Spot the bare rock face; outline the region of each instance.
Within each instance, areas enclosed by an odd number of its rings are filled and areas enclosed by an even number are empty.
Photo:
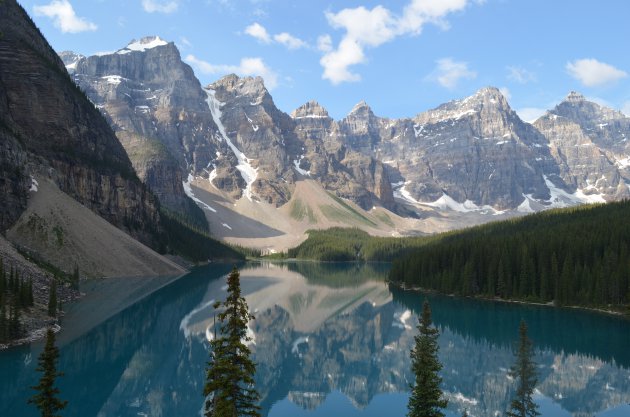
[[[446,195],[459,203],[470,202],[478,206],[491,206],[497,209],[514,208],[522,202],[525,194],[531,194],[539,198],[549,198],[548,190],[543,179],[546,170],[554,174],[552,159],[546,147],[546,139],[531,126],[521,121],[511,109],[502,94],[496,88],[485,88],[468,98],[447,103],[437,108],[418,115],[412,119],[391,120],[375,118],[364,106],[357,106],[346,120],[345,141],[355,148],[371,153],[400,176],[395,186],[398,194],[422,202],[432,202]],[[362,115],[362,123],[357,120],[357,115]]]
[[[76,66],[78,62],[86,58],[84,55],[80,54],[70,51],[63,51],[59,53],[59,57],[60,57],[69,74],[73,74],[76,69]]]
[[[186,195],[182,184],[189,174],[209,176],[211,164],[219,154],[227,154],[227,147],[221,145],[216,139],[218,130],[207,103],[208,97],[190,67],[181,61],[179,52],[173,43],[166,42],[157,37],[147,37],[131,43],[115,53],[84,58],[74,64],[73,79],[86,93],[107,118],[127,152],[141,179],[156,193],[163,205],[169,209],[190,217],[200,217],[200,212]],[[236,170],[227,170],[234,177]]]
[[[375,117],[364,102],[359,104],[347,119],[337,122],[330,118],[326,110],[316,102],[311,101],[295,110],[291,115],[296,123],[295,132],[304,145],[298,164],[301,169],[309,169],[309,174],[320,181],[326,189],[333,191],[339,196],[352,200],[364,209],[370,209],[377,204],[394,210],[395,206],[389,175],[383,164],[371,155],[369,145],[363,146],[364,136],[372,133]],[[347,134],[356,128],[357,135]],[[371,143],[373,137],[369,137],[366,142]],[[351,137],[351,141],[347,143],[347,137]]]
[[[588,101],[579,93],[571,92],[564,101],[533,123],[549,139],[551,152],[559,167],[562,179],[569,185],[572,191],[579,191],[586,195],[608,201],[629,197],[628,185],[630,177],[628,154],[630,150],[628,143],[630,136],[630,119],[621,113]]]
[[[43,171],[56,181],[62,190],[115,225],[125,230],[143,242],[156,246],[159,218],[155,198],[138,179],[126,153],[104,118],[70,79],[62,61],[51,48],[23,9],[13,0],[0,2],[0,25],[2,32],[0,39],[0,84],[3,91],[0,95],[0,134],[4,136],[0,149],[4,173],[14,169],[14,174],[3,177],[0,187],[9,204],[3,208],[3,228],[21,214],[30,184],[29,171]]]
[[[240,165],[249,165],[255,174],[244,174],[243,178],[247,185],[246,195],[251,191],[258,198],[269,203],[279,206],[287,202],[290,198],[294,188],[295,173],[291,166],[291,159],[300,148],[292,131],[293,122],[289,116],[277,109],[270,94],[265,87],[261,77],[246,77],[240,78],[235,75],[229,75],[209,86],[217,102],[220,103],[221,119],[226,136],[225,140],[230,142],[235,154],[242,153]]]
[[[468,98],[455,100],[407,119],[388,119],[377,116],[365,102],[358,103],[347,116],[336,122],[316,101],[310,101],[288,115],[278,109],[261,78],[229,75],[203,89],[189,66],[183,63],[175,45],[156,37],[146,37],[112,54],[85,58],[67,51],[61,54],[76,83],[83,88],[112,125],[142,180],[153,190],[167,208],[184,213],[195,211],[182,186],[190,174],[203,177],[235,198],[247,198],[281,206],[290,200],[297,180],[314,178],[326,189],[367,209],[378,205],[403,214],[409,213],[402,203],[425,204],[458,210],[494,213],[505,210],[531,211],[549,207],[625,198],[628,194],[630,119],[620,113],[587,101],[576,92],[533,125],[521,120],[498,89],[487,86]]]

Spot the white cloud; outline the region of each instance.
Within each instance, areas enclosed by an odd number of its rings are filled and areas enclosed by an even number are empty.
[[[308,47],[307,43],[300,39],[286,32],[274,35],[274,40],[279,43],[285,46],[291,50],[303,48]]]
[[[510,101],[512,97],[511,92],[507,87],[503,87],[499,88],[499,90],[504,97],[505,97],[508,102]]]
[[[68,0],[52,0],[49,4],[40,6],[38,5],[34,6],[34,14],[37,16],[45,16],[52,19],[54,26],[61,30],[64,33],[77,33],[87,31],[94,31],[97,29],[97,25],[83,18],[77,16],[72,6]]]
[[[258,23],[253,23],[253,24],[245,28],[245,33],[253,37],[259,41],[268,44],[272,42],[272,38],[264,27]]]
[[[455,61],[451,58],[444,58],[436,61],[437,65],[434,71],[427,78],[438,82],[442,86],[449,89],[454,89],[461,79],[476,79],[477,73],[469,69],[468,63]]]
[[[349,38],[344,38],[341,42],[336,50],[332,50],[327,53],[320,59],[320,64],[324,67],[324,72],[321,78],[328,79],[334,86],[343,82],[355,82],[361,79],[360,75],[351,72],[348,68],[352,65],[363,62],[365,58],[362,47],[354,40]]]
[[[212,64],[197,58],[193,55],[188,55],[184,60],[199,71],[206,74],[227,74],[234,73],[240,76],[262,76],[266,86],[269,90],[273,90],[278,84],[278,74],[266,65],[262,59],[257,57],[252,58],[250,57],[242,58],[239,65]]]
[[[628,73],[613,66],[599,61],[595,59],[582,59],[567,63],[566,68],[568,73],[573,77],[581,82],[585,86],[590,87],[603,85],[612,83],[628,76]]]
[[[245,28],[245,33],[253,37],[262,43],[269,44],[274,41],[292,50],[308,47],[306,42],[286,32],[284,32],[271,36],[265,27],[258,23],[254,23]]]
[[[630,117],[630,101],[626,101],[623,105],[623,106],[621,110],[627,117]]]
[[[176,0],[142,0],[142,5],[145,11],[149,13],[153,13],[155,12],[168,14],[177,11],[180,3]]]
[[[362,6],[355,8],[347,8],[335,13],[327,12],[326,17],[330,26],[335,29],[346,30],[336,49],[332,47],[329,34],[319,38],[318,44],[320,51],[325,52],[320,61],[324,71],[322,77],[336,84],[360,80],[360,75],[351,71],[349,67],[366,62],[364,48],[377,47],[394,39],[399,36],[420,34],[424,25],[431,22],[447,30],[448,24],[445,19],[448,14],[462,10],[472,2],[483,3],[483,0],[412,0],[404,7],[402,15],[398,16],[383,6],[377,6],[370,10]]]
[[[522,120],[532,124],[535,121],[540,117],[546,113],[546,109],[531,107],[525,107],[527,108],[517,109],[516,112]]]
[[[532,72],[524,68],[515,66],[507,66],[508,74],[508,79],[515,81],[522,84],[526,84],[530,82],[534,82],[537,80],[536,75]]]

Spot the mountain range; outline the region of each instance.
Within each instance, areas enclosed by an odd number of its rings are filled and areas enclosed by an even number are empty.
[[[277,108],[261,77],[226,76],[204,88],[181,56],[175,44],[154,36],[135,40],[114,53],[86,57],[72,52],[59,53],[74,81],[108,120],[142,181],[154,192],[165,207],[189,218],[197,216],[188,196],[204,209],[212,234],[229,241],[274,250],[284,249],[302,239],[306,229],[335,225],[358,226],[375,234],[398,235],[440,231],[549,208],[622,199],[629,196],[630,156],[627,139],[630,134],[630,117],[590,101],[573,91],[559,104],[533,123],[522,122],[498,88],[486,87],[466,99],[455,100],[409,118],[393,119],[376,116],[366,102],[359,102],[343,120],[333,120],[322,105],[311,100],[288,114]]]

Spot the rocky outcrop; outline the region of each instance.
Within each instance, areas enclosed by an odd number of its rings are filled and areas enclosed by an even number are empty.
[[[430,207],[483,214],[530,211],[596,201],[607,201],[627,197],[630,168],[626,136],[630,134],[630,121],[623,114],[589,102],[575,92],[534,125],[522,121],[499,90],[489,86],[470,96],[405,119],[388,119],[377,116],[365,102],[359,102],[343,120],[333,120],[324,107],[311,100],[288,115],[278,109],[260,77],[227,76],[202,89],[189,66],[183,63],[175,45],[152,36],[133,42],[115,53],[85,58],[69,52],[61,53],[69,70],[74,72],[74,79],[108,118],[141,177],[170,209],[186,213],[189,203],[180,184],[191,175],[208,179],[214,186],[234,197],[265,201],[277,207],[287,203],[295,191],[295,182],[305,178],[316,179],[326,190],[356,203],[365,210],[379,205],[404,215]]]
[[[392,210],[395,206],[389,174],[382,162],[372,156],[365,146],[359,145],[363,142],[361,134],[367,134],[372,128],[370,122],[375,119],[369,110],[365,114],[372,120],[361,120],[362,111],[353,111],[347,119],[337,122],[329,117],[327,111],[316,102],[310,101],[296,110],[291,114],[296,124],[295,133],[304,144],[303,151],[297,163],[302,170],[310,168],[309,175],[319,180],[326,189],[333,191],[339,196],[352,200],[364,209],[370,209],[376,205],[381,205]],[[347,133],[354,128],[361,132],[354,136]],[[353,139],[348,143],[344,142],[351,135]],[[371,144],[374,135],[367,139]]]
[[[63,51],[58,54],[64,64],[69,74],[73,74],[75,72],[77,63],[82,60],[86,58],[84,55],[80,54],[70,51]]]
[[[62,190],[115,225],[125,230],[145,243],[156,245],[159,216],[155,199],[138,179],[124,149],[105,120],[69,77],[62,61],[50,47],[22,8],[13,0],[0,3],[0,25],[2,32],[0,39],[0,119],[4,138],[2,148],[3,172],[13,169],[13,174],[4,176],[0,188],[4,192],[2,199],[10,202],[7,208],[3,208],[3,227],[7,226],[21,214],[30,185],[29,172],[41,172],[53,179]]]
[[[432,202],[445,198],[478,207],[489,206],[500,210],[515,207],[522,202],[524,194],[532,194],[539,198],[549,197],[543,177],[545,169],[553,170],[552,159],[547,150],[545,138],[529,125],[521,121],[498,90],[493,88],[485,88],[468,98],[447,103],[437,108],[418,115],[412,119],[392,120],[376,118],[365,104],[358,104],[344,121],[346,126],[344,140],[354,148],[374,155],[401,176],[396,184],[397,194],[412,202]]]
[[[219,154],[229,154],[227,146],[222,146],[216,139],[218,128],[214,122],[207,102],[208,98],[189,66],[182,62],[179,52],[173,43],[166,42],[157,37],[147,37],[133,42],[114,53],[83,58],[74,64],[73,78],[106,117],[123,145],[141,179],[154,191],[165,207],[186,217],[204,219],[200,211],[186,195],[182,183],[189,173],[208,176],[211,164]],[[225,176],[234,177],[237,170],[227,168]],[[228,166],[236,165],[234,158]]]
[[[572,192],[578,192],[595,201],[615,200],[629,197],[627,182],[630,177],[627,137],[630,137],[630,119],[621,113],[588,101],[580,94],[571,92],[564,101],[536,121],[534,125],[549,141],[550,150],[560,170],[560,175]]]
[[[293,122],[289,116],[277,109],[261,78],[244,77],[240,78],[235,75],[229,75],[209,86],[217,103],[220,103],[220,119],[226,136],[223,140],[230,143],[234,154],[242,153],[239,162],[247,188],[262,200],[278,206],[287,202],[291,196],[296,175],[295,171],[291,168],[291,160],[299,151],[300,146],[292,132]],[[249,190],[244,193],[249,195]]]

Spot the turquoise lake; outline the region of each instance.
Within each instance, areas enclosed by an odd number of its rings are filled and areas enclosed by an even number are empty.
[[[409,354],[416,331],[417,315],[426,296],[389,287],[385,281],[388,265],[295,263],[285,264],[252,264],[241,265],[241,287],[256,320],[250,323],[263,417],[312,416],[405,416],[411,372]],[[519,320],[526,319],[535,348],[539,379],[535,396],[543,416],[590,416],[611,417],[630,416],[630,321],[593,312],[429,295],[434,322],[441,332],[439,341],[444,392],[449,400],[448,416],[459,416],[466,407],[470,416],[503,416],[515,388],[507,372],[513,361],[512,347],[517,337]],[[70,401],[63,417],[114,417],[120,416],[173,417],[201,415],[206,361],[214,317],[213,302],[225,298],[225,276],[232,266],[216,265],[199,268],[89,328],[79,323],[80,318],[107,302],[105,297],[88,298],[70,307],[58,338],[61,354],[58,368],[66,374],[58,380],[62,399]],[[0,417],[38,416],[36,408],[26,403],[39,376],[34,369],[43,344],[39,343],[0,352]]]

